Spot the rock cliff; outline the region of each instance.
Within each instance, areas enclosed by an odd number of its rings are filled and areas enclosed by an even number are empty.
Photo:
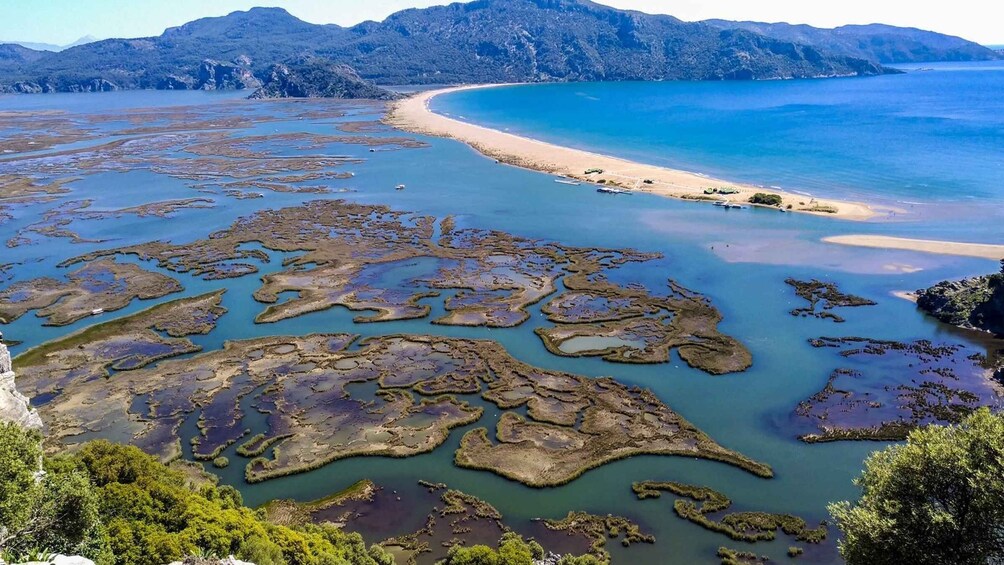
[[[264,84],[248,98],[255,99],[284,98],[335,98],[354,99],[359,98],[383,100],[391,100],[397,98],[397,94],[371,84],[361,79],[352,68],[320,59],[314,59],[295,63],[274,65],[264,80]]]
[[[247,66],[219,62],[208,58],[202,62],[197,73],[195,88],[205,90],[225,90],[258,88],[261,83]]]
[[[14,422],[24,427],[35,429],[41,429],[43,424],[36,410],[31,407],[28,398],[18,392],[15,386],[15,375],[12,369],[11,355],[8,349],[4,344],[0,343],[0,422]]]
[[[930,288],[917,291],[918,306],[933,316],[944,322],[965,328],[985,331],[1004,337],[1004,266],[1001,273],[955,281],[943,281]]]

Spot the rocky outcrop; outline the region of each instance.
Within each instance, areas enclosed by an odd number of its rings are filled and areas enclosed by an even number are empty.
[[[917,303],[919,307],[943,322],[965,328],[985,331],[1004,337],[1004,267],[1001,273],[955,281],[943,281],[930,288],[917,291]]]
[[[30,94],[60,92],[81,93],[117,91],[121,89],[116,83],[104,78],[87,79],[68,81],[55,84],[44,81],[37,82],[31,81],[18,81],[8,85],[0,86],[0,93],[19,94]]]
[[[249,68],[235,64],[225,63],[206,58],[201,64],[196,75],[195,88],[205,90],[220,90],[251,89],[261,87],[261,82],[255,77]],[[184,79],[179,79],[171,84],[176,87],[184,82]],[[176,77],[168,76],[168,80]]]
[[[195,82],[193,78],[187,76],[169,75],[158,80],[156,84],[156,89],[161,90],[188,90],[194,88]]]
[[[364,81],[352,68],[321,59],[312,59],[293,63],[273,65],[262,86],[248,98],[255,99],[288,98],[328,98],[392,100],[398,98],[397,94]]]
[[[46,92],[45,87],[36,83],[32,82],[19,81],[2,88],[0,88],[0,92],[16,94],[34,94]]]
[[[15,375],[12,369],[11,356],[6,346],[0,342],[0,422],[13,422],[27,428],[36,429],[41,429],[43,424],[36,410],[31,407],[28,398],[18,392],[15,386]]]

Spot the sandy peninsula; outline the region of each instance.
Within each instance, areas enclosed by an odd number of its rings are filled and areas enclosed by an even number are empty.
[[[386,119],[390,125],[407,131],[455,139],[464,142],[483,154],[502,163],[539,171],[570,179],[687,200],[715,201],[727,198],[733,203],[747,205],[750,197],[758,191],[781,195],[783,209],[851,220],[867,220],[881,213],[866,204],[813,197],[717,179],[694,173],[635,162],[607,155],[561,146],[468,123],[432,112],[428,103],[436,96],[463,90],[498,85],[477,85],[448,88],[423,92],[395,103]],[[739,191],[726,196],[705,194],[705,190],[725,187]],[[585,174],[590,169],[602,169],[602,173]]]
[[[931,240],[912,239],[888,236],[868,235],[843,235],[823,238],[823,242],[863,247],[904,250],[998,260],[1004,259],[1004,245],[954,242]]]

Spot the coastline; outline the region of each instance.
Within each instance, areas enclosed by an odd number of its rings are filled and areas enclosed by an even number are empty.
[[[900,213],[904,211],[864,203],[819,198],[741,183],[736,183],[695,173],[636,162],[603,154],[576,149],[517,135],[462,121],[432,112],[430,101],[437,96],[466,90],[507,86],[513,84],[488,84],[451,87],[421,92],[392,104],[384,120],[388,125],[405,131],[456,140],[465,143],[480,153],[501,163],[546,173],[596,186],[611,186],[631,192],[642,192],[690,201],[707,202],[728,198],[734,203],[752,207],[748,200],[755,192],[766,192],[781,195],[783,208],[791,207],[789,211],[853,221],[866,221],[891,212]],[[1004,245],[927,240],[875,235],[841,235],[822,238],[825,243],[873,248],[901,250],[996,260],[1004,259]],[[729,187],[739,192],[727,196],[705,194],[705,188]],[[588,169],[604,169],[602,174],[584,174]]]
[[[500,84],[458,86],[422,92],[394,103],[384,121],[392,126],[410,132],[454,139],[465,143],[484,155],[501,163],[542,172],[586,183],[692,201],[717,201],[727,197],[732,203],[753,207],[748,201],[754,193],[763,192],[781,195],[781,207],[789,211],[848,220],[862,221],[872,219],[884,212],[864,203],[818,198],[714,178],[695,173],[636,162],[612,156],[562,146],[461,121],[433,112],[429,106],[431,100],[437,96],[467,90],[510,85]],[[729,187],[739,191],[729,195],[705,194],[705,188]],[[588,169],[603,169],[603,174],[584,174]]]

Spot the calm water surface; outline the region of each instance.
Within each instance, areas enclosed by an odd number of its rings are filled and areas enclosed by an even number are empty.
[[[609,549],[624,563],[714,563],[717,546],[737,544],[674,517],[670,498],[638,502],[629,487],[636,480],[672,480],[709,485],[730,495],[738,510],[792,511],[813,522],[825,519],[827,502],[856,496],[852,481],[875,443],[802,444],[784,426],[797,403],[821,389],[838,362],[832,354],[809,347],[805,340],[822,335],[948,341],[980,346],[974,338],[935,323],[890,293],[996,269],[994,262],[934,255],[847,248],[819,243],[826,235],[869,232],[925,237],[941,233],[1002,240],[1001,223],[944,220],[861,224],[763,210],[729,211],[645,195],[610,198],[583,187],[556,185],[549,176],[498,165],[454,141],[427,138],[430,148],[370,154],[364,146],[331,145],[324,152],[367,159],[348,168],[357,176],[336,184],[358,191],[336,197],[439,216],[456,215],[460,227],[488,228],[580,246],[628,247],[664,253],[664,258],[644,266],[625,266],[615,277],[661,290],[669,278],[708,295],[725,315],[721,329],[745,342],[755,356],[752,370],[716,378],[689,368],[675,356],[668,364],[633,366],[551,356],[531,330],[545,323],[537,305],[524,326],[506,330],[436,326],[424,320],[354,325],[354,314],[338,308],[268,325],[254,325],[253,318],[263,307],[251,299],[259,275],[212,283],[173,273],[192,295],[227,286],[224,304],[229,310],[214,333],[193,339],[206,349],[220,348],[225,340],[267,335],[348,332],[369,336],[406,332],[495,339],[528,364],[593,376],[607,375],[646,387],[721,443],[774,466],[777,477],[768,481],[722,464],[672,457],[637,457],[604,466],[561,488],[533,490],[488,473],[455,468],[451,458],[465,429],[456,430],[436,452],[407,459],[357,458],[336,462],[313,472],[251,485],[243,484],[241,458],[228,449],[233,466],[217,473],[241,489],[250,505],[276,497],[317,498],[368,477],[403,496],[400,514],[391,519],[399,534],[422,526],[425,515],[406,504],[418,495],[417,478],[440,481],[488,500],[524,532],[534,517],[562,517],[569,509],[631,516],[659,538],[656,545]],[[532,86],[465,93],[437,100],[437,109],[555,141],[728,177],[837,195],[861,194],[882,187],[881,198],[969,207],[970,197],[987,210],[1001,201],[1001,168],[1002,102],[979,84],[1001,84],[1004,74],[940,71],[874,79],[737,84],[601,84]],[[172,219],[124,217],[118,220],[78,221],[71,226],[84,236],[111,240],[102,244],[71,244],[59,238],[3,251],[3,263],[24,262],[13,272],[17,280],[65,274],[57,262],[92,250],[157,239],[181,242],[198,238],[260,208],[296,205],[319,196],[267,192],[264,199],[240,201],[213,194],[214,209],[181,211]],[[0,109],[60,109],[79,114],[148,106],[236,104],[232,96],[196,93],[129,92],[97,95],[0,97]],[[200,195],[185,181],[142,171],[93,175],[70,185],[72,199],[90,198],[98,209]],[[827,278],[880,304],[847,312],[845,325],[788,315],[800,302],[783,282],[787,276]],[[29,314],[3,330],[10,337],[26,341],[15,352],[86,326],[92,319],[62,328],[47,328]],[[292,131],[333,132],[335,120],[287,120],[260,125],[235,135]],[[15,219],[0,225],[3,240],[39,218],[50,204],[16,208]],[[743,547],[782,561],[790,541],[783,536],[774,543]],[[808,549],[804,562],[838,563],[833,544]],[[870,120],[875,138],[848,134],[848,125]],[[378,109],[353,106],[351,120],[379,118]],[[282,254],[272,253],[260,275],[279,270]],[[968,80],[974,87],[946,96],[944,87]],[[490,425],[499,411],[486,404],[486,416],[475,426]],[[150,306],[136,302],[108,319]],[[265,425],[249,410],[248,427]],[[187,437],[195,433],[194,418],[183,430]],[[938,142],[944,127],[957,133]],[[930,158],[938,146],[945,158]],[[270,112],[267,104],[247,110]],[[434,302],[432,320],[443,310]],[[406,276],[387,272],[385,280]]]
[[[896,206],[923,220],[930,233],[1004,242],[1004,61],[984,63],[932,64],[903,74],[861,79],[714,83],[704,82],[548,84],[467,91],[433,99],[432,109],[448,115],[551,142],[728,179],[851,200],[875,201]]]

